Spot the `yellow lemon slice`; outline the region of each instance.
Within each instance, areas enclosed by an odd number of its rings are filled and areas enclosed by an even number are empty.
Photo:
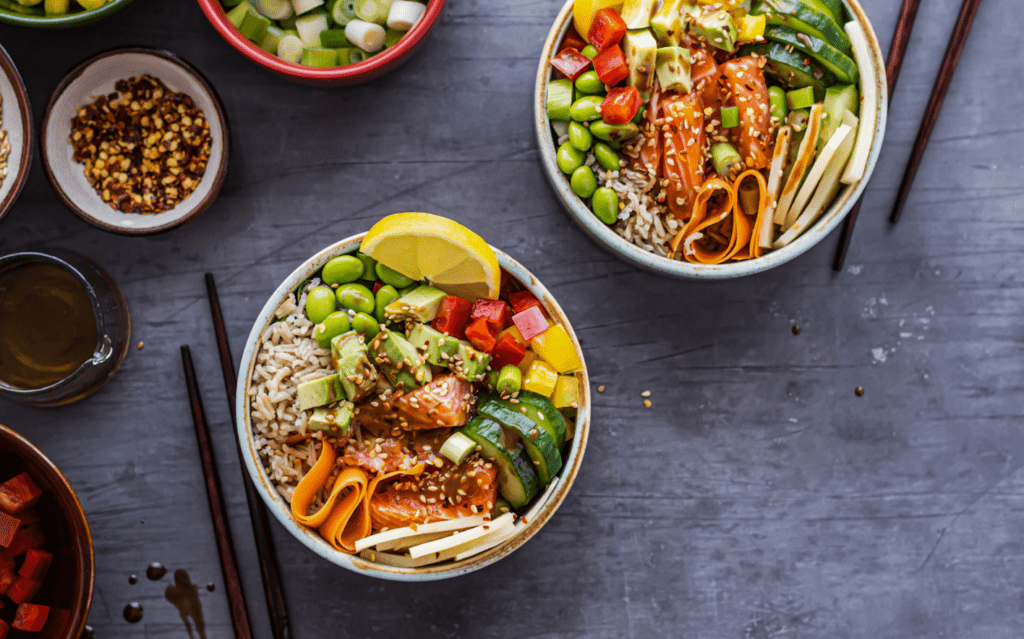
[[[472,300],[479,297],[490,299],[498,299],[501,277],[501,270],[495,253],[481,237],[462,225],[450,219],[426,213],[408,212],[387,216],[374,225],[363,239],[360,250],[377,261],[413,279],[427,279],[434,285],[448,293]]]

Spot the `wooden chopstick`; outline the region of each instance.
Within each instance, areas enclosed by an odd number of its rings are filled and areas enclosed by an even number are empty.
[[[965,0],[963,5],[945,55],[916,140],[911,157],[903,178],[894,208],[889,221],[894,224],[898,222],[932,131],[937,120],[944,98],[949,86],[977,10],[981,0]]]
[[[270,616],[272,634],[275,639],[289,639],[290,628],[278,561],[267,512],[243,464],[242,471],[246,495],[268,611]],[[232,426],[237,432],[237,422],[235,412],[235,393],[236,375],[213,274],[205,273],[205,279],[209,302],[214,325]],[[238,454],[242,458],[241,444],[235,436]]]
[[[890,105],[914,23],[920,0],[903,0],[894,35],[887,60],[886,69],[889,101]],[[833,263],[833,270],[838,272],[842,270],[858,215],[863,199],[863,195],[851,210],[844,223]]]
[[[223,572],[230,611],[236,639],[251,639],[252,635],[226,509],[218,474],[209,431],[192,361],[188,346],[182,346],[181,351],[186,381],[209,503],[214,526],[217,546]]]

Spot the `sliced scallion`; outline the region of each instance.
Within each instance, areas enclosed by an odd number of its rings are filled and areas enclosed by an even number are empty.
[[[291,0],[294,10],[295,15],[300,16],[324,5],[324,0]]]
[[[325,13],[314,12],[299,16],[296,20],[295,26],[304,47],[321,47],[320,34],[328,29],[328,25]]]
[[[315,47],[308,47],[303,50],[300,60],[300,64],[307,66],[320,68],[337,66],[338,62],[338,58],[335,49]]]
[[[379,25],[361,20],[353,20],[348,23],[345,28],[345,34],[349,41],[365,51],[372,53],[377,52],[383,47],[386,35],[383,27]]]
[[[387,22],[388,16],[393,0],[356,0],[355,7],[357,17],[361,20],[381,25],[383,25]]]
[[[293,63],[298,63],[301,59],[304,48],[303,42],[298,35],[288,34],[282,37],[278,45],[277,52],[278,57]]]
[[[796,110],[809,108],[815,104],[815,100],[813,87],[808,86],[791,91],[787,93],[787,100],[790,110]]]
[[[421,19],[425,12],[426,7],[422,4],[408,0],[395,0],[391,6],[387,18],[386,23],[389,28],[401,31],[408,31]]]
[[[281,20],[286,19],[294,15],[293,6],[289,0],[254,0],[254,5],[255,9],[268,18],[272,20]]]
[[[714,145],[711,150],[713,164],[716,172],[724,178],[731,180],[742,166],[742,160],[740,155],[734,146],[727,142],[722,142]]]
[[[723,128],[733,128],[739,126],[739,106],[733,106],[731,107],[721,107],[721,124]]]
[[[321,46],[328,48],[341,48],[353,46],[346,36],[343,29],[329,29],[320,33]]]
[[[440,454],[450,460],[457,465],[462,463],[476,448],[476,442],[460,432],[455,432],[445,441],[440,450]]]

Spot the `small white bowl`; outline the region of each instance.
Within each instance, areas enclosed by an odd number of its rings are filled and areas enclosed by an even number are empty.
[[[194,218],[211,204],[218,194],[226,175],[230,148],[229,126],[221,100],[208,80],[195,68],[170,52],[142,47],[128,47],[101,52],[79,64],[58,84],[48,103],[40,130],[40,149],[48,179],[66,205],[83,220],[106,231],[129,235],[155,234],[177,227]],[[189,197],[168,211],[154,214],[122,213],[106,203],[86,179],[83,165],[73,160],[73,148],[69,140],[72,120],[78,108],[94,101],[97,97],[114,92],[115,82],[147,73],[161,80],[171,89],[189,95],[209,123],[212,145],[206,171],[199,185]]]
[[[1,221],[17,199],[26,182],[31,163],[32,131],[31,111],[25,86],[11,58],[4,49],[0,46],[0,97],[2,97],[2,124],[0,128],[6,130],[11,148],[7,158],[8,172],[0,185],[0,219]]]

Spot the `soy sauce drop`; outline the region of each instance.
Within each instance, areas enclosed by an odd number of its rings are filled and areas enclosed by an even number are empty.
[[[137,602],[132,602],[126,606],[123,613],[125,620],[131,623],[137,623],[141,621],[143,617],[143,607]]]
[[[146,572],[148,579],[154,581],[162,579],[167,573],[167,569],[159,562],[154,562],[148,566]]]
[[[138,577],[133,574],[129,576],[128,580],[129,584],[134,585],[138,582]]]
[[[791,330],[794,335],[799,335],[801,332],[801,328],[798,326],[793,326]]]
[[[209,592],[213,592],[216,588],[215,584],[211,582],[212,583],[208,583],[206,587]]]
[[[94,639],[94,631],[92,627],[88,625],[86,625],[83,630],[80,636],[80,639]]]

